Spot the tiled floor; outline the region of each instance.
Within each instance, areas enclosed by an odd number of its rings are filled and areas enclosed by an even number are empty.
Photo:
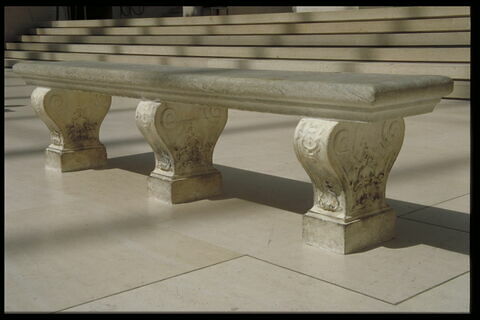
[[[407,118],[404,144],[390,176],[387,188],[388,201],[399,215],[396,238],[374,248],[346,256],[334,254],[301,244],[301,216],[312,206],[312,190],[308,177],[295,157],[292,146],[293,132],[299,118],[294,117],[230,110],[228,123],[215,149],[214,162],[224,177],[225,195],[192,203],[168,206],[147,197],[146,177],[153,168],[153,153],[135,126],[134,115],[137,99],[114,98],[112,107],[102,126],[101,139],[108,149],[109,163],[104,169],[58,174],[44,170],[43,150],[49,143],[48,131],[28,105],[31,88],[7,72],[5,90],[5,312],[24,312],[146,311],[153,312],[186,311],[265,312],[469,312],[470,292],[469,232],[470,194],[470,104],[465,101],[443,100],[433,113]]]

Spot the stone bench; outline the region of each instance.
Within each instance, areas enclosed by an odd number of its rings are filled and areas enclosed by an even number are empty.
[[[312,181],[314,192],[313,206],[305,215],[303,221],[303,235],[305,243],[340,253],[349,253],[390,239],[394,236],[395,214],[386,202],[385,191],[388,175],[399,152],[404,138],[404,117],[431,112],[440,99],[452,91],[453,83],[450,78],[441,76],[364,74],[250,70],[140,65],[97,62],[34,62],[17,64],[12,68],[29,84],[38,86],[32,94],[32,107],[50,130],[51,143],[46,150],[46,166],[61,171],[79,170],[104,166],[107,160],[105,148],[98,139],[100,126],[109,109],[112,95],[142,99],[136,110],[136,124],[154,152],[156,164],[148,179],[148,188],[151,195],[172,204],[204,199],[221,193],[221,174],[211,165],[214,147],[226,123],[228,108],[253,111],[303,116],[294,133],[293,144],[296,155]]]

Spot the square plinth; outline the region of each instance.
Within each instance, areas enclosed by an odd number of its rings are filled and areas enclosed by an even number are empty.
[[[380,213],[362,218],[346,223],[337,222],[323,217],[317,213],[309,212],[303,216],[303,240],[306,244],[328,250],[335,253],[344,254],[352,253],[378,244],[393,238],[395,234],[395,229],[396,215],[392,208]]]
[[[195,201],[219,195],[222,193],[222,179],[220,171],[188,177],[175,179],[158,175],[152,175],[148,177],[148,187],[149,195],[166,203],[175,204]]]
[[[105,147],[103,145],[98,147],[78,150],[68,150],[68,151],[51,148],[47,148],[45,153],[46,157],[46,168],[54,170],[64,172],[84,170],[87,169],[103,167],[107,164],[107,156]]]

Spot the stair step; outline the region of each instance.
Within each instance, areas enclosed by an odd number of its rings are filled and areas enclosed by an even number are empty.
[[[51,52],[15,51],[6,51],[5,56],[10,59],[40,60],[53,61],[72,61],[77,60],[114,62],[119,63],[164,64],[179,66],[231,68],[266,70],[277,70],[329,72],[354,72],[400,74],[421,74],[444,75],[455,79],[470,80],[470,63],[416,63],[398,62],[394,63],[384,62],[317,61],[313,60],[299,60],[261,59],[242,59],[220,58],[194,57],[160,56],[116,55],[71,53]]]
[[[353,34],[362,33],[387,33],[410,32],[437,32],[470,31],[470,18],[455,18],[416,19],[402,20],[370,21],[335,22],[284,24],[267,24],[223,25],[174,26],[127,27],[98,27],[44,28],[38,28],[30,30],[30,34],[45,35],[178,35],[214,35],[255,34],[259,35],[264,34],[338,34],[349,33]]]
[[[103,44],[160,45],[194,45],[203,46],[207,45],[212,46],[218,45],[225,46],[447,46],[445,45],[454,46],[470,45],[471,32],[444,32],[435,34],[429,33],[372,34],[342,35],[241,35],[225,36],[219,35],[207,36],[174,36],[170,35],[164,36],[144,36],[140,35],[126,39],[122,36],[60,36],[25,35],[21,37],[21,42],[50,43]]]
[[[90,20],[57,21],[45,22],[42,26],[49,27],[100,27],[123,26],[184,25],[205,25],[252,24],[275,23],[292,23],[311,22],[334,21],[356,21],[398,19],[424,18],[443,17],[461,17],[470,16],[470,8],[466,6],[440,6],[416,7],[397,7],[379,8],[322,12],[284,13],[258,14],[248,14],[216,16],[180,17],[152,18],[116,19]]]
[[[86,44],[55,44],[33,43],[6,43],[7,50],[22,50],[56,52],[94,53],[111,54],[178,56],[221,57],[240,58],[260,58],[334,60],[379,61],[417,61],[440,62],[470,62],[470,48],[401,48],[365,48],[351,47],[347,49],[343,47],[304,48],[290,47],[232,47],[210,46],[157,46],[135,45],[108,45]]]

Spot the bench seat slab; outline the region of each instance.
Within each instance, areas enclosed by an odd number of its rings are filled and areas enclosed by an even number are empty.
[[[223,108],[164,101],[160,102],[152,101],[140,101],[136,111],[136,122],[137,126],[154,151],[156,163],[155,168],[148,179],[148,187],[150,195],[158,199],[171,204],[187,202],[202,199],[221,194],[221,174],[213,167],[212,158],[215,145],[227,121],[227,109]]]
[[[297,157],[311,179],[314,190],[314,204],[304,217],[303,226],[303,238],[307,244],[328,249],[332,251],[345,254],[391,239],[394,235],[395,213],[386,203],[385,192],[388,175],[399,152],[404,138],[404,122],[403,118],[367,123],[333,121],[313,118],[302,118],[295,131],[294,146]]]
[[[101,167],[106,164],[107,156],[105,147],[99,140],[99,134],[100,126],[111,105],[111,96],[98,93],[73,90],[57,89],[38,87],[31,94],[31,104],[37,115],[46,125],[50,131],[51,143],[46,150],[46,167],[57,171],[66,172]]]

